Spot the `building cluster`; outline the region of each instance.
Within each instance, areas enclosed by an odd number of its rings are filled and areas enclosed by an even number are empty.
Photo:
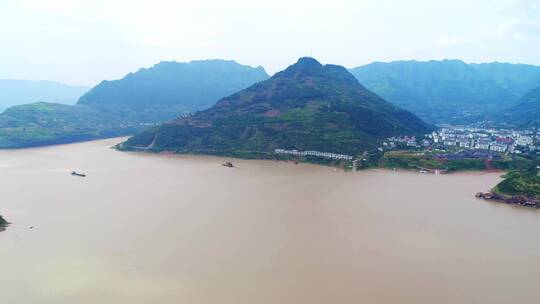
[[[386,141],[383,142],[383,147],[380,147],[379,150],[391,150],[397,148],[401,146],[414,147],[418,147],[418,143],[416,137],[414,136],[396,136],[388,138]]]
[[[342,160],[352,161],[354,157],[347,155],[328,152],[312,151],[284,150],[286,149],[275,149],[275,153],[278,154],[287,154],[297,156],[310,156],[333,159]]]
[[[540,154],[540,130],[519,130],[497,129],[487,129],[468,127],[455,127],[451,128],[447,127],[431,133],[420,139],[410,136],[391,137],[384,141],[380,150],[390,150],[401,147],[446,149],[453,148],[477,150],[487,150],[495,152],[514,154]]]

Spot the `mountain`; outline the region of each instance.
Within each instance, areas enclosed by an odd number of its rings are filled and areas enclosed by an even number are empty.
[[[71,86],[56,82],[50,81],[36,81],[22,80],[0,79],[0,112],[10,106],[41,101],[46,102],[54,102],[66,104],[75,104],[77,100],[90,88],[81,86]]]
[[[508,124],[518,127],[540,127],[540,87],[537,87],[524,95],[515,106],[511,107],[500,112],[498,117],[500,117],[502,121]]]
[[[127,109],[141,113],[141,119],[148,122],[173,119],[179,115],[211,107],[218,99],[231,94],[256,82],[264,80],[269,77],[262,67],[253,68],[249,66],[241,65],[234,61],[216,60],[204,60],[185,63],[173,62],[161,62],[148,69],[144,68],[134,73],[130,73],[120,80],[102,82],[81,97],[78,104],[97,107]]]
[[[132,134],[141,128],[140,124],[134,123],[128,113],[124,113],[114,110],[99,109],[82,105],[68,105],[39,102],[31,104],[10,107],[0,115],[0,148],[9,148],[29,147],[65,143]]]
[[[351,73],[365,86],[389,101],[414,113],[426,120],[435,123],[445,123],[466,122],[468,118],[473,118],[511,106],[527,91],[535,87],[536,79],[540,79],[540,67],[530,65],[497,63],[477,64],[468,64],[459,60],[423,61],[398,61],[386,63],[378,62],[351,69]]]
[[[523,64],[515,64],[494,62],[494,63],[471,64],[471,66],[483,76],[491,79],[503,88],[509,91],[516,100],[520,98],[529,91],[537,87],[540,83],[540,67],[538,66]]]
[[[269,78],[262,67],[254,68],[238,64],[234,61],[208,60],[206,61],[193,61],[188,63],[162,62],[148,69],[141,69],[135,73],[131,73],[119,80],[102,82],[80,98],[76,105],[66,105],[41,102],[12,107],[0,114],[0,148],[15,148],[72,142],[132,134],[136,131],[154,124],[180,116],[195,110],[207,108],[220,98],[229,95],[254,83]]]
[[[297,62],[265,81],[254,84],[248,88],[220,100],[212,108],[183,117],[133,136],[118,147],[125,150],[172,151],[182,153],[190,152],[251,157],[263,157],[272,153],[276,148],[306,150],[341,153],[356,155],[365,149],[374,147],[377,140],[390,135],[426,133],[430,131],[430,127],[414,115],[387,102],[363,87],[345,68],[335,65],[322,65],[314,58],[300,58]]]

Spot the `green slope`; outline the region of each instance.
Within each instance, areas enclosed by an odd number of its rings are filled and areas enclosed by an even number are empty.
[[[185,63],[169,62],[162,62],[148,69],[142,69],[135,73],[131,73],[120,80],[103,82],[81,97],[77,105],[70,106],[53,103],[36,103],[13,107],[0,114],[0,148],[15,148],[72,142],[130,134],[151,124],[171,119],[190,112],[209,107],[217,100],[268,77],[264,69],[244,66],[233,61],[209,60]]]
[[[508,124],[518,127],[528,128],[529,127],[540,127],[540,87],[539,87],[530,91],[522,97],[516,105],[500,112],[498,116],[500,120]]]
[[[487,113],[495,113],[501,109],[512,105],[527,91],[537,86],[535,79],[540,79],[540,67],[528,65],[494,63],[484,64],[467,64],[459,60],[423,61],[398,61],[387,63],[378,62],[355,68],[350,70],[357,79],[369,89],[391,102],[410,111],[431,122],[442,123],[467,122],[468,118],[479,117]]]
[[[508,91],[516,100],[520,98],[525,94],[534,88],[538,87],[540,84],[540,67],[538,66],[523,64],[516,64],[493,62],[494,63],[470,64],[481,75],[492,80],[500,86]]]
[[[138,112],[147,121],[161,121],[175,119],[178,115],[209,108],[219,99],[247,87],[256,82],[264,80],[269,77],[262,67],[254,68],[239,64],[233,61],[217,60],[205,60],[186,63],[170,62],[162,62],[147,69],[141,69],[135,73],[130,73],[120,80],[110,81],[103,81],[80,98],[79,104],[97,107],[128,109]]]
[[[355,155],[364,149],[373,147],[378,139],[389,135],[406,134],[416,134],[428,132],[430,127],[412,114],[388,103],[363,87],[358,82],[344,67],[333,65],[322,65],[313,58],[302,58],[295,64],[266,80],[221,100],[211,108],[146,131],[134,136],[120,146],[121,149],[144,149],[152,151],[173,151],[181,153],[190,152],[255,157],[271,154],[275,148],[328,151]]]
[[[494,189],[495,191],[503,194],[512,195],[522,195],[540,197],[540,178],[536,172],[530,172],[534,170],[528,171],[512,171],[504,175],[504,180],[499,183]]]
[[[129,116],[119,112],[85,106],[73,106],[60,104],[39,102],[31,104],[11,107],[0,115],[0,147],[7,148],[27,147],[51,144],[67,143],[98,138],[111,137],[130,134],[141,128],[139,124],[133,123]]]

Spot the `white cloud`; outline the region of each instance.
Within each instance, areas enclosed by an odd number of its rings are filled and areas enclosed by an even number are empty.
[[[194,59],[217,58],[235,59],[244,64],[262,65],[271,72],[279,70],[299,57],[311,53],[322,61],[353,66],[376,60],[461,58],[470,61],[482,61],[495,60],[540,63],[537,54],[532,50],[540,48],[538,40],[538,1],[484,0],[473,1],[467,0],[442,1],[420,0],[299,0],[276,0],[272,1],[248,0],[215,1],[131,0],[0,0],[0,67],[0,77],[51,79],[84,84],[92,84],[101,80],[120,77],[126,73],[162,60],[174,60],[185,61]],[[514,41],[526,41],[530,44],[525,52]]]

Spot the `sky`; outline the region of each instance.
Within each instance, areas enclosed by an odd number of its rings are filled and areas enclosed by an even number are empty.
[[[112,80],[161,61],[186,61],[204,59],[230,59],[246,65],[263,66],[270,75],[295,62],[300,56],[313,56],[323,63],[339,64],[350,68],[375,61],[460,59],[469,62],[500,62],[523,63],[540,65],[540,0],[324,0],[277,0],[267,1],[249,0],[197,1],[171,0],[0,0],[0,78],[61,81],[68,84],[92,86],[105,79]]]

